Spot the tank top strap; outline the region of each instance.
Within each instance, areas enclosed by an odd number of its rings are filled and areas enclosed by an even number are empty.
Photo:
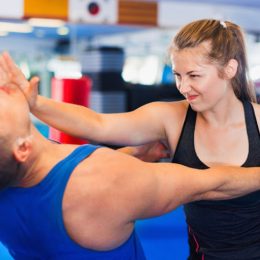
[[[257,122],[255,113],[253,107],[253,106],[250,102],[246,101],[244,102],[243,102],[245,117],[246,124],[248,135],[249,135],[249,141],[253,141],[253,143],[260,142],[260,133],[259,131]],[[251,137],[255,137],[255,140],[251,140],[254,138],[250,138]]]
[[[197,114],[189,105],[186,115],[184,123],[182,130],[176,149],[172,162],[176,163],[180,163],[187,166],[193,167],[195,166],[199,168],[205,168],[205,164],[204,166],[197,157],[194,145],[194,134]]]
[[[51,171],[49,172],[48,177],[53,178],[58,178],[62,180],[63,184],[67,183],[68,180],[71,174],[75,168],[80,162],[86,158],[100,146],[91,145],[87,144],[88,145],[82,145],[78,147],[70,154],[65,158],[55,165]],[[63,177],[61,178],[55,173],[59,173],[57,172],[61,172],[63,173]]]
[[[246,101],[244,102],[243,102],[245,118],[247,132],[249,145],[249,155],[246,162],[245,162],[244,166],[250,166],[252,161],[254,165],[257,159],[258,162],[260,159],[260,133],[259,131],[255,113],[253,107],[253,106],[250,101]]]
[[[193,110],[192,110],[191,106],[189,106],[187,112],[185,120],[182,131],[181,135],[180,140],[182,140],[190,145],[194,140],[193,135],[194,137],[195,126],[197,113]]]

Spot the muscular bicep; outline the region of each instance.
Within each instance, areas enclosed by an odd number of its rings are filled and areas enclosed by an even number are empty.
[[[132,221],[139,219],[157,216],[168,212],[174,209],[181,204],[194,199],[197,192],[202,184],[196,181],[195,173],[193,177],[191,174],[199,170],[191,170],[185,171],[186,167],[174,164],[158,163],[148,163],[142,162],[130,156],[116,154],[117,159],[115,160],[110,159],[108,167],[114,173],[110,173],[114,179],[111,183],[110,190],[105,197],[107,204],[107,212],[110,208],[109,204],[116,205],[116,209],[113,207],[117,212],[115,215],[122,221]]]

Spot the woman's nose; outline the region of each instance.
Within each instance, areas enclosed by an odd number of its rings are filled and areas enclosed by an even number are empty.
[[[178,85],[177,87],[180,93],[184,95],[188,93],[191,89],[191,86],[189,80],[185,79],[181,79],[180,81],[179,79]]]

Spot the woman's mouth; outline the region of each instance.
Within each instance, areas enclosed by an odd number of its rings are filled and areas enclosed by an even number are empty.
[[[188,101],[190,102],[195,100],[198,96],[199,95],[188,95],[187,98]]]

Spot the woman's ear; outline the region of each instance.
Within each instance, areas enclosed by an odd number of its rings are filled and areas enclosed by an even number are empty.
[[[231,79],[236,75],[238,67],[238,63],[236,59],[230,59],[228,63],[225,68],[225,74],[228,79]]]
[[[13,154],[15,158],[17,161],[22,163],[26,161],[30,154],[32,149],[31,137],[29,136],[24,138],[19,137],[16,141],[14,145],[13,152]]]

